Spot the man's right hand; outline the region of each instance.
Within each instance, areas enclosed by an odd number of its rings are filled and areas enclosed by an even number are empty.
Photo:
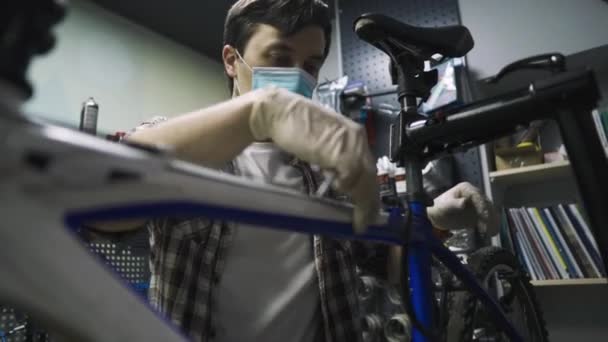
[[[249,120],[252,135],[257,140],[273,140],[279,147],[305,161],[319,165],[322,169],[335,171],[337,176],[335,185],[338,190],[351,195],[355,206],[353,221],[356,232],[361,233],[375,219],[379,209],[379,198],[375,164],[369,149],[364,127],[343,116],[304,97],[279,88],[271,87],[256,91],[256,97]]]
[[[375,179],[376,173],[374,161],[368,148],[366,135],[363,127],[343,116],[319,105],[309,99],[278,88],[266,88],[252,91],[227,101],[174,118],[152,127],[135,131],[128,139],[137,143],[170,146],[176,157],[207,167],[220,168],[236,156],[253,141],[271,139],[284,150],[304,160],[336,173],[336,186],[338,190],[351,195],[355,205],[354,224],[356,232],[362,232],[367,224],[371,223],[377,214],[379,206],[378,186]]]

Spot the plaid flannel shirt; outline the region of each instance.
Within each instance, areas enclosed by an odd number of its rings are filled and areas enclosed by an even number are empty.
[[[150,254],[151,279],[149,296],[151,305],[184,331],[194,341],[208,341],[213,339],[216,333],[213,313],[217,306],[215,294],[215,290],[221,279],[226,257],[232,241],[235,223],[208,220],[204,218],[187,219],[171,218],[151,220],[147,225],[150,235],[151,256]],[[322,321],[321,334],[325,342],[355,342],[362,341],[362,334],[356,284],[355,265],[350,242],[313,236],[314,261],[317,274]],[[306,164],[298,164],[309,192],[313,192],[316,187],[316,181]],[[166,119],[156,118],[151,122],[142,124],[139,128],[150,127]]]

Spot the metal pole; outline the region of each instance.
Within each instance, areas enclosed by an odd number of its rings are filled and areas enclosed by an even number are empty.
[[[563,140],[568,153],[583,203],[590,221],[590,225],[598,244],[600,254],[605,268],[608,264],[608,161],[599,139],[591,114],[591,107],[579,107],[574,109],[566,109],[558,110],[557,117]]]

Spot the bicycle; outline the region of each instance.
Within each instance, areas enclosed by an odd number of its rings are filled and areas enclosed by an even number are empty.
[[[78,228],[85,222],[134,218],[144,216],[191,215],[256,224],[305,233],[381,242],[405,247],[402,283],[414,326],[413,341],[424,342],[442,338],[436,334],[430,267],[432,254],[460,279],[463,288],[471,292],[461,297],[464,322],[448,326],[458,334],[447,334],[449,338],[493,338],[480,335],[477,326],[483,322],[484,334],[503,334],[514,341],[524,341],[522,334],[509,320],[503,309],[511,299],[520,299],[522,291],[531,289],[528,280],[513,256],[497,249],[483,250],[471,258],[469,271],[452,252],[430,234],[431,226],[426,216],[427,199],[423,196],[420,170],[424,161],[442,154],[473,146],[510,132],[516,126],[549,115],[558,104],[568,109],[557,113],[568,151],[576,151],[572,161],[592,223],[596,227],[608,221],[606,214],[597,209],[607,202],[608,186],[598,177],[608,170],[597,137],[585,134],[593,124],[590,115],[574,120],[568,112],[588,113],[599,97],[591,71],[568,72],[534,84],[528,89],[472,104],[441,117],[425,118],[415,113],[416,95],[429,91],[433,78],[421,69],[422,57],[440,48],[448,57],[466,53],[470,36],[466,28],[430,29],[415,28],[378,15],[365,15],[356,23],[356,31],[362,38],[392,53],[400,100],[403,106],[392,155],[406,166],[409,190],[407,211],[396,208],[380,215],[364,235],[353,234],[350,222],[353,207],[334,201],[310,197],[279,188],[260,185],[171,158],[169,154],[151,147],[112,143],[69,129],[37,122],[22,115],[13,98],[0,102],[0,134],[3,138],[0,189],[2,224],[0,258],[12,261],[1,265],[0,300],[26,311],[70,339],[104,341],[110,326],[113,341],[183,341],[179,333],[167,325],[135,294],[130,294],[115,276],[89,254],[65,227]],[[540,323],[532,333],[532,340],[545,341],[547,337],[534,300],[526,300],[524,305]],[[478,300],[493,321],[476,321]],[[586,176],[599,181],[593,187],[582,183]],[[44,16],[44,25],[32,25],[36,30],[54,23]],[[416,45],[406,44],[414,37],[425,37]],[[600,243],[606,245],[606,234],[597,231]],[[495,280],[506,280],[511,285],[493,286]],[[494,298],[491,291],[511,295]],[[468,126],[488,128],[483,133]],[[34,50],[29,49],[23,56],[30,57]],[[36,36],[26,35],[24,39],[36,40]],[[464,45],[454,45],[450,41],[462,41]],[[583,162],[592,163],[591,171]]]
[[[391,58],[391,74],[398,87],[398,94],[402,109],[398,125],[391,127],[392,159],[400,161],[407,169],[410,208],[414,215],[425,216],[425,205],[429,202],[424,198],[420,170],[424,161],[435,158],[443,153],[478,145],[514,131],[516,127],[541,119],[555,119],[559,124],[566,147],[570,153],[575,175],[591,220],[595,227],[603,227],[608,221],[608,217],[601,208],[608,202],[608,182],[601,177],[608,169],[608,164],[599,143],[590,114],[600,97],[591,71],[565,72],[564,57],[558,54],[536,56],[506,66],[493,80],[497,81],[506,74],[521,68],[542,68],[564,72],[532,84],[526,88],[450,110],[430,118],[421,117],[417,111],[417,98],[428,98],[431,87],[438,81],[436,71],[424,71],[424,62],[437,53],[445,57],[462,57],[473,47],[473,41],[467,29],[461,26],[441,28],[418,28],[407,25],[385,16],[376,14],[365,14],[354,22],[355,31],[360,38],[386,53]],[[503,250],[490,248],[473,255],[469,264],[474,274],[489,287],[490,276],[499,269],[497,279],[510,278],[510,290],[514,292],[502,297],[511,300],[518,294],[523,297],[525,306],[531,311],[527,321],[532,322],[534,331],[525,340],[547,340],[547,334],[527,276],[523,274],[515,257]],[[477,309],[474,297],[478,298],[511,340],[522,340],[513,326],[509,325],[499,307],[489,299],[481,288],[469,279],[453,256],[434,241],[430,243],[432,253],[463,281],[472,294],[459,298],[462,321],[457,320],[449,328],[453,330],[447,340],[483,338],[484,331],[474,331]],[[410,311],[413,317],[419,319],[418,327],[414,331],[414,341],[427,341],[432,334],[423,330],[432,327],[433,308],[429,291],[432,287],[429,274],[430,256],[425,241],[433,240],[426,225],[427,236],[422,238],[421,247],[410,242],[410,262],[409,279],[412,284],[413,307]],[[595,233],[605,246],[608,236],[596,228]],[[498,285],[497,293],[505,290]],[[406,286],[409,278],[403,277]],[[603,259],[608,259],[604,250]]]

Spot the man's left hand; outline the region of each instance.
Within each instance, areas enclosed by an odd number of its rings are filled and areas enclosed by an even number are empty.
[[[498,231],[499,220],[498,215],[491,201],[486,197],[482,193],[478,188],[467,182],[459,183],[459,184],[437,197],[434,201],[434,205],[428,209],[428,216],[434,227],[443,230],[449,230],[465,228],[475,228],[479,229],[481,233],[491,236],[495,235]]]

